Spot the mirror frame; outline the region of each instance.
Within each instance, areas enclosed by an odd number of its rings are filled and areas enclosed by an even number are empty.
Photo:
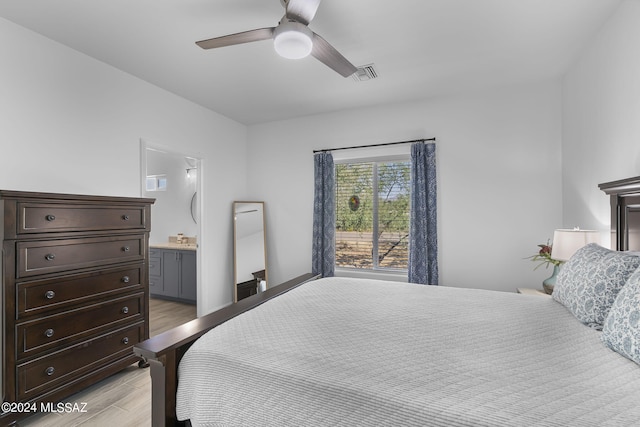
[[[261,205],[262,215],[262,223],[263,237],[262,241],[263,245],[264,261],[264,278],[267,288],[269,284],[267,266],[267,244],[266,231],[265,208],[265,201],[234,201],[232,205],[233,225],[233,276],[234,278],[233,289],[234,302],[238,302],[238,267],[237,263],[238,257],[238,247],[237,238],[238,234],[237,225],[237,209],[239,205],[248,204],[257,204]],[[259,288],[259,283],[257,283],[257,288]],[[256,293],[261,290],[256,289]]]

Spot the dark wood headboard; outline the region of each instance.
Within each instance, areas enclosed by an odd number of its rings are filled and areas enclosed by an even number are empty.
[[[634,177],[632,178],[599,184],[599,188],[610,196],[611,210],[611,229],[612,237],[611,246],[617,250],[625,250],[640,251],[640,177]]]

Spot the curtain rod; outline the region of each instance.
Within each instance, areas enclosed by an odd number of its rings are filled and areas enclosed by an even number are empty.
[[[386,143],[374,144],[358,146],[343,147],[328,149],[313,150],[313,153],[327,152],[351,149],[366,148],[384,146],[412,143],[427,141],[436,141],[436,137],[432,138],[427,138],[412,140],[403,141]]]

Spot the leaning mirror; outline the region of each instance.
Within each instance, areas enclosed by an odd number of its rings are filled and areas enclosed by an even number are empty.
[[[266,243],[264,209],[264,202],[237,202],[233,202],[234,234],[234,301],[238,301],[265,289],[267,285],[266,254]]]

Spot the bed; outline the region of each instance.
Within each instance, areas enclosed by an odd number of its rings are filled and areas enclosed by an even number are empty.
[[[221,426],[311,426],[338,425],[469,426],[636,426],[640,417],[640,362],[634,360],[635,346],[630,348],[631,356],[624,354],[628,344],[618,333],[625,314],[640,306],[640,292],[631,291],[631,282],[640,291],[640,258],[633,254],[599,248],[586,248],[580,260],[566,265],[565,287],[553,297],[342,278],[317,279],[308,274],[141,343],[133,350],[151,362],[153,425],[173,425],[187,419],[194,425]],[[633,249],[640,208],[640,177],[600,185],[612,200],[612,238],[615,249]],[[625,307],[614,308],[620,298],[605,291],[603,301],[617,317],[593,309],[594,304],[576,303],[577,293],[570,285],[593,275],[580,269],[598,264],[599,272],[616,279],[618,295],[629,290]]]

